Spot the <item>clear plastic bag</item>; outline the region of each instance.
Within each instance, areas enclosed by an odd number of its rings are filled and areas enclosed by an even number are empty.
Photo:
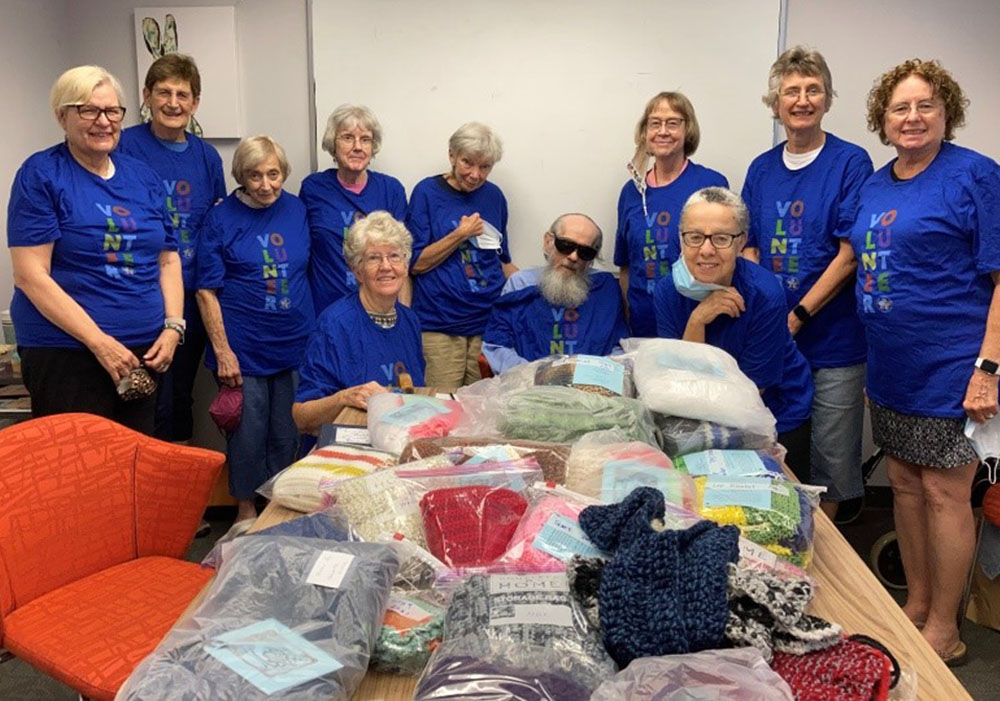
[[[635,397],[635,391],[631,369],[613,358],[580,354],[564,356],[549,356],[530,363],[534,368],[534,386],[564,386],[608,396]]]
[[[463,411],[461,404],[456,401],[439,399],[435,397],[394,393],[375,394],[368,400],[367,423],[372,444],[376,448],[398,455],[412,439],[447,436],[462,419]]]
[[[632,338],[622,340],[622,346],[632,357],[634,376],[639,398],[652,412],[709,421],[766,436],[775,435],[776,420],[762,401],[757,387],[739,368],[735,359],[725,351],[707,344],[670,339],[644,339]]]
[[[674,457],[710,449],[743,449],[758,450],[767,449],[775,445],[774,435],[759,435],[749,431],[702,420],[667,415],[654,412],[653,418],[661,437],[661,447],[668,456]]]
[[[346,543],[285,536],[243,538],[231,544],[231,550],[201,604],[193,613],[179,620],[151,654],[138,665],[117,696],[126,700],[177,698],[234,700],[255,699],[314,699],[349,698],[366,672],[376,631],[382,619],[398,563],[395,552],[382,544]]]
[[[495,699],[500,698],[577,700],[588,698],[591,691],[604,679],[615,673],[616,669],[594,629],[569,591],[568,582],[564,573],[545,574],[472,576],[455,591],[446,614],[444,639],[433,655],[418,683],[415,699]]]
[[[339,541],[352,541],[357,540],[342,512],[336,506],[324,510],[289,520],[259,531],[243,533],[241,537],[275,536],[291,536]],[[220,539],[200,563],[204,566],[218,569],[229,550],[229,544],[232,539],[224,541]]]
[[[756,477],[723,477],[710,476],[694,478],[698,494],[698,512],[702,517],[723,525],[737,525],[745,538],[799,567],[806,568],[811,563],[814,533],[814,513],[824,489],[805,485],[799,485],[780,478]]]
[[[535,484],[528,492],[530,503],[510,541],[507,551],[491,568],[492,572],[508,571],[529,573],[565,571],[566,565],[573,556],[594,557],[606,556],[590,542],[578,525],[579,514],[584,508],[598,502],[563,487]]]
[[[696,493],[692,479],[687,475],[672,469],[671,460],[660,450],[642,442],[622,440],[626,437],[618,431],[600,431],[585,435],[574,446],[567,464],[567,487],[589,497],[608,503],[621,501],[636,487],[649,485],[662,491],[667,501],[687,509],[694,509],[696,505]]]
[[[405,447],[399,458],[401,464],[457,450],[467,456],[481,455],[483,449],[491,449],[495,446],[513,449],[519,457],[534,457],[542,471],[544,480],[561,484],[565,482],[566,464],[571,448],[568,444],[540,441],[506,440],[488,436],[452,436],[428,439],[415,439]]]
[[[621,397],[607,397],[566,387],[542,387],[531,388],[502,397],[491,408],[492,412],[479,416],[485,425],[472,427],[483,431],[489,425],[496,425],[500,434],[506,438],[522,440],[542,440],[570,444],[589,432],[617,427],[631,440],[641,441],[654,446],[658,445],[650,414],[638,400]]]
[[[417,502],[419,497],[414,493],[412,485],[397,476],[398,467],[385,469],[359,477],[342,481],[330,486],[328,498],[342,509],[352,527],[363,540],[376,542],[386,536],[398,533],[421,546],[426,546],[420,512]],[[407,470],[430,469],[452,465],[455,459],[447,453],[405,465]]]
[[[532,457],[516,461],[458,465],[447,468],[409,472],[399,468],[397,475],[410,482],[419,498],[419,505],[428,551],[450,568],[478,568],[488,566],[503,554],[527,506],[527,501],[524,494],[528,486],[541,478],[541,471]]]
[[[423,670],[434,648],[441,642],[445,609],[437,598],[428,592],[394,590],[389,600],[372,656],[372,667],[379,671],[396,674],[417,675]]]
[[[277,474],[256,491],[264,497],[290,509],[303,512],[315,511],[324,504],[324,497],[331,485],[348,478],[355,477],[394,465],[396,461],[392,454],[371,448],[342,444],[332,444],[313,451]]]
[[[756,648],[706,650],[694,653],[635,659],[612,679],[602,682],[591,697],[591,701],[651,701],[663,699],[710,699],[722,701],[790,701],[794,698],[788,684],[773,671]]]

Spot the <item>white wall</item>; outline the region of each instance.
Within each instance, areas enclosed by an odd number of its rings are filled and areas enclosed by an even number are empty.
[[[8,0],[0,4],[0,24],[3,28],[2,54],[7,60],[5,70],[0,71],[0,91],[6,106],[6,137],[0,140],[0,239],[4,243],[0,248],[0,309],[8,308],[13,289],[10,258],[6,251],[6,213],[10,190],[15,173],[27,156],[56,142],[62,133],[48,107],[48,94],[52,83],[65,68],[70,60],[66,42],[68,32],[65,16],[70,3],[65,0]]]
[[[865,127],[866,99],[874,80],[885,71],[909,58],[938,59],[953,75],[971,100],[966,127],[956,132],[956,143],[967,146],[1000,160],[1000,131],[996,127],[1000,104],[1000,33],[1000,3],[995,0],[968,0],[946,3],[935,0],[894,0],[883,2],[864,0],[789,0],[787,27],[788,46],[801,43],[819,49],[829,64],[838,96],[824,122],[825,129],[867,148],[877,169],[896,154],[889,147],[883,146]]]

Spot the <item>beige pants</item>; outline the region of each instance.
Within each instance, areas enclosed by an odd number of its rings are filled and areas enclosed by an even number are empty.
[[[449,335],[437,332],[422,332],[423,351],[426,364],[425,381],[426,386],[448,390],[471,384],[481,379],[478,360],[482,347],[482,337],[477,335],[469,337]]]

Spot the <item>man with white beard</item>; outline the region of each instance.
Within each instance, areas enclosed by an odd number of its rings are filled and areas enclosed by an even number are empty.
[[[601,250],[602,232],[593,220],[582,214],[571,213],[560,216],[543,235],[543,250],[547,265],[517,272],[508,279],[501,296],[495,303],[483,337],[483,352],[493,371],[498,374],[518,364],[555,354],[609,355],[617,348],[620,338],[630,336],[623,312],[620,289],[611,273],[592,270],[592,263]]]

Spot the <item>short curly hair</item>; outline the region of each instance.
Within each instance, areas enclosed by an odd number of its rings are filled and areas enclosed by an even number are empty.
[[[945,132],[944,139],[949,141],[954,138],[954,130],[965,125],[965,112],[969,104],[969,100],[951,74],[936,60],[925,60],[913,58],[898,65],[876,79],[867,99],[867,124],[870,131],[877,133],[882,143],[889,146],[885,130],[885,117],[894,89],[905,79],[914,75],[924,80],[932,87],[933,95],[943,101],[945,113]]]

